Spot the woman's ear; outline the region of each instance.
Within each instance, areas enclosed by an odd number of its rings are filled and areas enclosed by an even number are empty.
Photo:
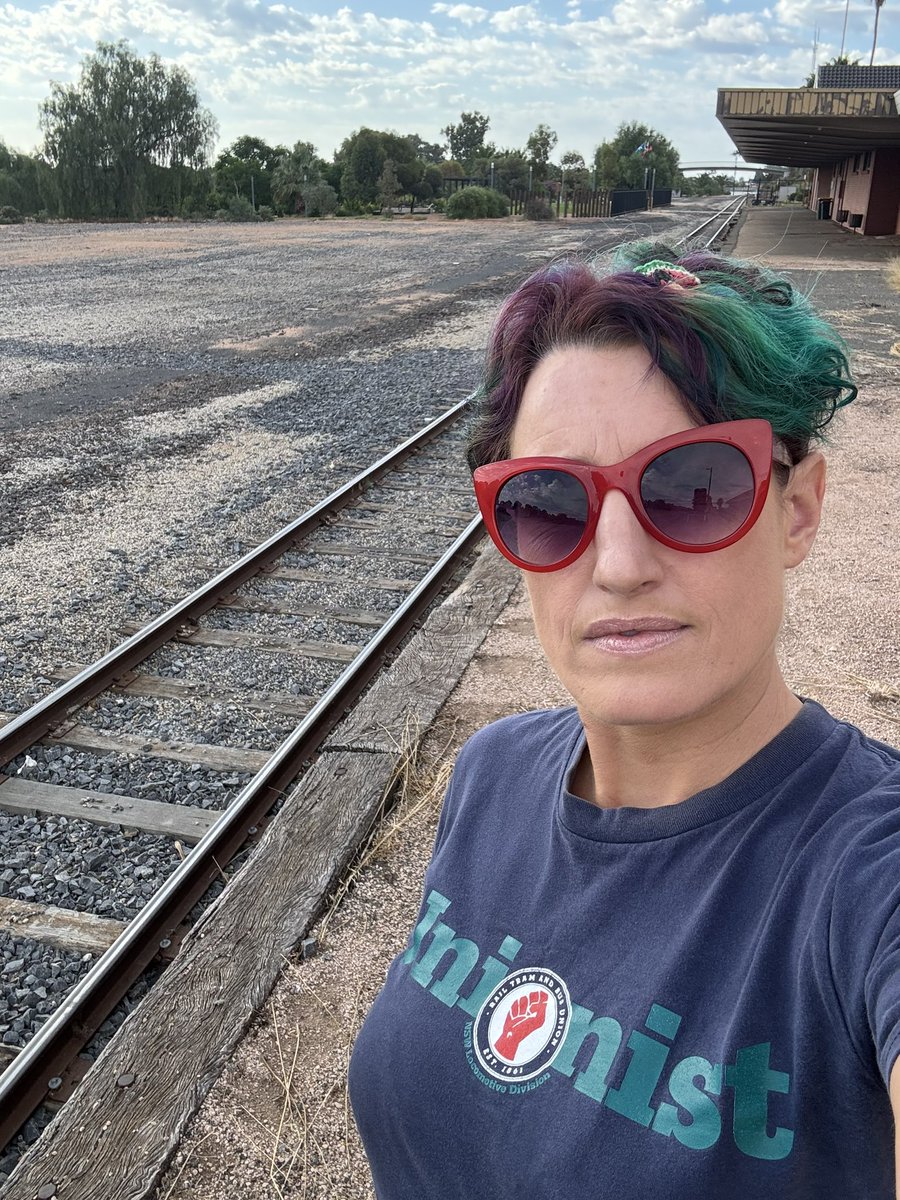
[[[826,464],[823,455],[817,451],[812,451],[792,468],[790,476],[781,496],[784,515],[784,566],[791,569],[803,562],[812,547],[820,522],[826,479]]]

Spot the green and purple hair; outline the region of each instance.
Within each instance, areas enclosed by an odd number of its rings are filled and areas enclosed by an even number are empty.
[[[757,265],[694,250],[679,258],[667,246],[639,241],[621,249],[612,274],[601,275],[585,261],[568,260],[555,263],[530,276],[504,303],[489,341],[483,382],[475,401],[476,416],[469,439],[468,460],[472,468],[508,457],[511,432],[528,378],[538,362],[555,349],[576,346],[614,347],[641,346],[679,392],[691,417],[700,425],[747,418],[766,418],[793,464],[802,460],[838,409],[857,397],[842,340],[788,282]]]

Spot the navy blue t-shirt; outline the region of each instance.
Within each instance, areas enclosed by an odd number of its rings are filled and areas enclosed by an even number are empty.
[[[758,754],[721,783],[674,806],[602,809],[569,794],[565,785],[584,748],[583,728],[572,708],[507,718],[474,735],[459,756],[426,877],[422,909],[406,953],[398,956],[356,1042],[350,1069],[351,1098],[380,1200],[540,1200],[564,1196],[569,1200],[887,1200],[894,1197],[893,1124],[886,1080],[900,1048],[900,754],[807,702],[792,723]]]

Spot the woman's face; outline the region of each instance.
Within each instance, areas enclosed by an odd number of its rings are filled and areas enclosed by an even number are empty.
[[[525,572],[537,633],[552,668],[576,700],[583,720],[618,725],[645,725],[687,721],[728,705],[739,715],[752,709],[781,678],[775,657],[775,644],[782,617],[784,570],[803,560],[816,534],[824,481],[822,457],[814,453],[795,468],[784,492],[772,483],[761,518],[739,542],[714,553],[687,553],[665,547],[643,530],[623,493],[612,491],[605,496],[593,542],[578,560],[558,572]],[[674,388],[661,372],[651,371],[648,353],[637,347],[599,349],[578,347],[556,350],[540,362],[528,380],[511,437],[511,457],[546,455],[605,465],[621,461],[649,443],[694,426]],[[636,621],[641,629],[637,634],[591,629],[598,621]]]

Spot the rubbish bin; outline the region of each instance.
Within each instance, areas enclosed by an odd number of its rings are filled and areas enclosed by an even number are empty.
[[[823,197],[818,200],[817,211],[817,217],[821,220],[826,220],[831,218],[833,198],[829,197]]]

